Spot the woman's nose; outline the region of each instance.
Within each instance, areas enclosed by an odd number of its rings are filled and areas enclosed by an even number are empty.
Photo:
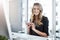
[[[37,9],[34,10],[37,11]]]

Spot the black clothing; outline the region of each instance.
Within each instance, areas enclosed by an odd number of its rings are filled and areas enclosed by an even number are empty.
[[[40,31],[46,33],[48,35],[49,35],[48,30],[48,26],[49,22],[47,17],[43,16],[41,21],[43,24],[44,25],[40,25],[33,23],[35,24],[35,28]],[[39,35],[30,28],[30,35],[41,36]]]

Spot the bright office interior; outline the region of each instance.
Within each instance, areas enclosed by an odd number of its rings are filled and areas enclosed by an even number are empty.
[[[18,37],[20,35],[19,33],[22,32],[23,35],[24,33],[27,34],[26,24],[24,23],[29,22],[30,19],[30,16],[31,16],[31,9],[32,9],[32,7],[35,2],[37,2],[42,4],[42,7],[43,7],[43,14],[44,16],[48,17],[49,20],[49,36],[52,36],[49,40],[52,40],[52,39],[55,40],[55,39],[53,39],[53,38],[55,38],[57,34],[58,37],[57,37],[57,40],[59,40],[60,39],[59,34],[60,34],[60,31],[59,30],[60,30],[60,27],[59,26],[60,26],[60,23],[59,20],[60,20],[59,18],[60,18],[60,16],[59,16],[60,14],[59,14],[60,12],[59,11],[60,10],[59,6],[60,7],[60,0],[6,0],[6,1],[5,0],[3,1],[4,11],[5,11],[6,22],[7,22],[8,30],[9,31],[9,36],[11,40],[14,38],[16,38],[17,37],[17,38],[20,38]],[[12,33],[15,34],[12,38]],[[42,40],[46,39],[45,40],[49,39],[47,38],[47,39],[44,38],[44,39],[41,38]],[[27,40],[27,39],[21,39],[21,40]],[[18,33],[19,35],[17,36]],[[16,35],[15,33],[17,33]],[[16,37],[14,37],[15,35]],[[53,36],[55,36],[55,37],[53,37]],[[57,33],[57,32],[59,32]],[[52,36],[52,35],[54,35]],[[56,31],[57,31],[57,32]],[[24,36],[25,37],[25,36]],[[39,38],[39,37],[38,37]],[[52,38],[53,37],[53,38]],[[18,40],[18,39],[17,39]],[[30,40],[30,39],[29,40]],[[38,39],[37,40],[38,40]],[[40,40],[40,39],[39,40]]]

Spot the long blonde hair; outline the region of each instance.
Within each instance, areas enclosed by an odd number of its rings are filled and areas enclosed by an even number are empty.
[[[40,8],[40,12],[38,16],[38,20],[37,23],[38,25],[42,25],[44,23],[41,22],[42,18],[42,12],[43,10],[41,4],[37,3],[33,3],[35,4],[32,6],[38,5]],[[33,13],[33,7],[32,9],[32,13],[31,18],[31,22],[34,22],[35,18],[35,15]]]

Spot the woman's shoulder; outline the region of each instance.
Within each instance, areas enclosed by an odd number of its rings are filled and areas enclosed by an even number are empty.
[[[48,20],[48,17],[44,16],[41,18],[44,20]]]
[[[45,16],[43,16],[43,20],[42,21],[45,26],[48,26],[49,25],[49,21],[47,17]]]
[[[48,17],[44,16],[42,17],[42,21],[48,21]]]

